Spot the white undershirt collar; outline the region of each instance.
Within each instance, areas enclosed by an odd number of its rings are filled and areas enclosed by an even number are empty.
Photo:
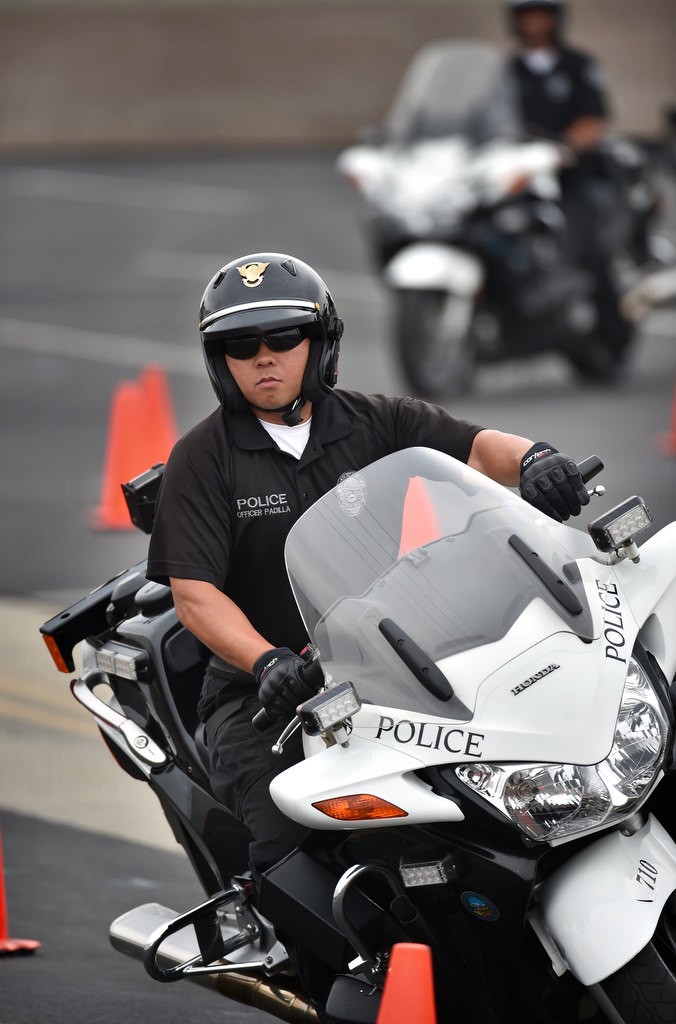
[[[531,73],[539,75],[547,75],[553,70],[559,59],[559,50],[548,47],[526,50],[522,55],[523,62]]]
[[[308,442],[312,417],[310,416],[307,420],[295,426],[288,426],[284,424],[272,423],[259,418],[259,422],[275,442],[278,448],[296,458],[300,459]]]

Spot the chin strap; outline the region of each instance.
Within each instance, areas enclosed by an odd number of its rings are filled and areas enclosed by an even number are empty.
[[[282,411],[282,417],[287,426],[294,426],[299,425],[302,421],[302,411],[306,403],[306,399],[300,394],[289,406],[285,407],[285,411],[279,410]]]
[[[253,406],[263,412],[268,412],[281,413],[284,421],[287,426],[298,426],[302,421],[302,411],[306,403],[306,399],[301,394],[292,402],[282,407],[271,409]]]

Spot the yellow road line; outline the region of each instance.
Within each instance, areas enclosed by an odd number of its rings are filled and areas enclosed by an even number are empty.
[[[66,715],[71,709],[75,715],[79,706],[70,693],[70,678],[62,674],[60,679],[54,679],[52,683],[37,682],[10,676],[0,673],[0,696],[9,696],[26,702],[32,705],[36,703],[56,708]]]
[[[84,708],[80,717],[74,717],[15,699],[0,694],[0,729],[2,725],[2,719],[8,719],[15,722],[21,722],[39,726],[51,731],[55,731],[94,738],[96,728]]]

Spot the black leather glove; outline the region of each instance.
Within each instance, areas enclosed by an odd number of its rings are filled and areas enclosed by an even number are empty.
[[[288,648],[276,648],[266,652],[254,663],[254,674],[258,687],[258,697],[269,718],[275,721],[289,718],[295,713],[296,707],[316,694],[317,689],[305,680],[302,674],[305,662]]]
[[[531,447],[522,458],[519,489],[523,498],[539,510],[559,522],[580,514],[582,506],[588,504],[590,499],[575,462],[546,443],[538,442]]]

